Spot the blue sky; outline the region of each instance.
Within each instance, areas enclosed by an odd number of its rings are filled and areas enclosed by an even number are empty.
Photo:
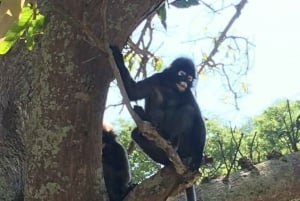
[[[299,82],[300,72],[300,53],[299,49],[300,43],[300,23],[299,25],[300,14],[299,10],[300,2],[292,0],[281,1],[277,0],[249,0],[242,12],[242,14],[230,30],[232,34],[243,36],[249,38],[256,46],[252,49],[251,62],[251,68],[247,77],[243,77],[241,81],[246,82],[249,90],[239,101],[240,110],[238,111],[233,107],[232,102],[224,101],[224,96],[228,95],[229,91],[225,91],[219,78],[214,75],[210,74],[204,77],[200,77],[197,86],[197,99],[204,115],[213,118],[215,117],[225,122],[233,124],[239,124],[245,122],[247,119],[259,114],[265,109],[280,100],[287,99],[295,100],[300,98],[300,86]],[[190,42],[193,40],[210,33],[215,34],[222,30],[235,11],[229,9],[220,16],[214,17],[204,14],[202,5],[187,9],[177,9],[171,7],[168,11],[168,31],[163,30],[159,23],[155,24],[156,31],[154,38],[156,45],[153,46],[153,50],[157,50],[156,54],[162,57],[166,65],[178,56],[188,56],[195,60],[196,63],[200,63],[202,52],[208,53],[211,49],[211,43],[202,41]],[[119,117],[130,118],[125,112],[119,113],[121,108],[109,108],[105,114],[105,120],[113,124]],[[108,98],[108,104],[114,104],[120,102],[121,98],[117,89],[114,88]]]
[[[300,14],[299,10],[300,2],[291,0],[284,1],[274,0],[275,1],[267,0],[263,1],[255,0],[250,0],[240,21],[237,25],[241,27],[240,29],[247,30],[253,34],[256,46],[255,51],[255,62],[248,78],[250,86],[250,91],[249,95],[245,96],[241,103],[243,106],[242,108],[246,114],[253,115],[280,99],[300,99],[300,53],[299,49],[300,41],[300,23],[299,25]],[[258,108],[246,107],[251,104]],[[253,21],[251,17],[253,15]]]

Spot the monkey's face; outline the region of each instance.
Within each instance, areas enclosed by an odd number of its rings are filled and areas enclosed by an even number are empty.
[[[176,84],[177,88],[180,92],[184,92],[188,87],[188,89],[191,88],[193,80],[194,79],[192,75],[190,75],[186,72],[182,70],[181,70],[179,71],[178,71],[177,75],[177,79],[175,80],[177,80]]]
[[[174,60],[168,70],[170,73],[170,77],[172,84],[175,83],[175,85],[176,89],[180,92],[183,92],[192,87],[193,79],[194,81],[196,73],[195,70],[195,66],[192,60],[191,60],[187,58],[181,57]]]

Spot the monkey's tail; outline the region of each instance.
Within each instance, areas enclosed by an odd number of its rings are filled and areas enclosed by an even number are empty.
[[[196,196],[195,189],[194,185],[186,189],[186,200],[189,201],[196,201]]]

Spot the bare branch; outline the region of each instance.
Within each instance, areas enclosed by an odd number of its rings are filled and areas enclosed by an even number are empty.
[[[247,2],[247,0],[241,0],[241,2],[237,5],[235,6],[236,10],[236,12],[227,25],[217,40],[215,41],[215,45],[213,49],[210,53],[208,57],[200,64],[200,68],[198,71],[198,73],[201,73],[203,70],[205,66],[209,65],[210,62],[213,61],[213,57],[218,51],[218,49],[222,43],[226,38],[226,35],[228,31],[231,27],[235,21],[236,20],[237,20],[241,13],[241,11]]]
[[[222,71],[226,79],[226,81],[230,91],[234,96],[234,100],[236,109],[239,110],[238,101],[237,103],[238,96],[237,91],[236,93],[231,85],[231,83],[229,77],[226,72],[224,66],[222,66]]]
[[[249,151],[249,153],[250,151],[249,156],[252,161],[254,160],[253,155],[254,145],[257,134],[257,131],[255,131],[254,135],[251,141]]]
[[[227,173],[226,175],[223,179],[223,181],[226,181],[227,182],[229,178],[231,172],[233,168],[236,161],[237,155],[237,154],[239,151],[244,135],[242,132],[241,135],[239,139],[239,142],[237,143],[235,149],[236,147],[235,153],[233,158],[230,162],[230,166],[228,170],[227,169]],[[231,133],[233,138],[234,138],[234,130],[231,129]],[[236,142],[235,138],[234,141]]]

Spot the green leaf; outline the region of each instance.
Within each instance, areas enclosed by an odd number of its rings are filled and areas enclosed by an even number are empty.
[[[28,28],[26,36],[26,47],[30,50],[32,50],[35,44],[34,38],[36,34],[41,34],[43,32],[45,17],[43,15],[39,14],[34,17],[36,17],[35,20],[32,20],[29,27]]]
[[[157,13],[161,21],[161,23],[166,30],[167,28],[166,19],[167,17],[166,4],[164,3],[157,11]]]
[[[202,53],[202,60],[205,61],[208,59],[208,55],[206,53]]]
[[[124,59],[127,63],[128,62],[133,58],[134,54],[130,52],[131,53],[127,53],[124,57]]]
[[[163,65],[163,62],[161,58],[157,57],[155,57],[152,61],[152,65],[155,69],[156,71],[160,71]]]
[[[23,5],[24,5],[24,0],[3,0],[2,2],[1,0],[0,11],[0,39],[1,43],[5,38],[5,35],[11,27],[14,22],[18,20],[21,14]]]
[[[196,0],[176,0],[171,3],[170,4],[178,8],[188,8],[192,6],[199,5],[199,2]]]
[[[20,37],[24,32],[28,26],[30,21],[31,21],[33,14],[33,10],[28,6],[26,6],[22,8],[22,11],[19,20],[18,20],[14,22],[9,30],[5,35],[5,39],[0,43],[0,54],[4,54],[10,50],[10,49]]]
[[[34,27],[30,26],[27,31],[26,38],[26,47],[30,50],[32,50],[34,46],[35,42],[34,41],[34,33],[33,28]]]

